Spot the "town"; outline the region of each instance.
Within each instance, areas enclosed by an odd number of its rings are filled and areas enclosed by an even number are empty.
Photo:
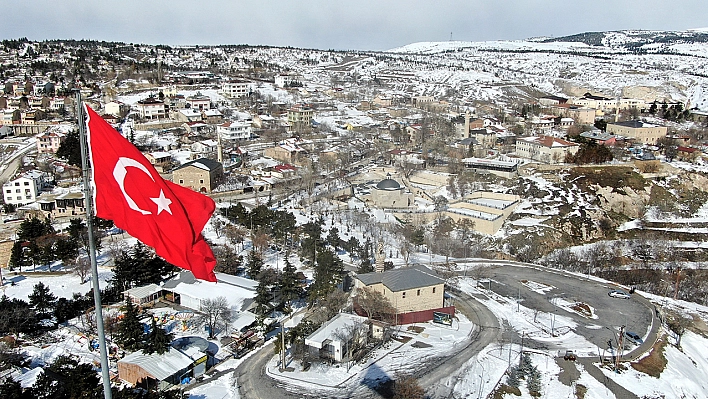
[[[696,398],[708,395],[700,380],[708,374],[706,315],[708,303],[705,242],[708,193],[708,73],[706,32],[671,32],[655,36],[670,47],[653,47],[646,35],[630,31],[603,33],[602,45],[587,45],[575,37],[523,41],[418,43],[385,52],[314,50],[260,46],[170,46],[91,41],[11,39],[0,42],[0,177],[3,193],[0,256],[2,291],[0,310],[0,398],[102,397],[90,264],[77,111],[79,98],[139,149],[163,179],[211,197],[218,207],[202,233],[216,255],[216,283],[199,280],[170,264],[108,220],[92,218],[98,240],[98,265],[113,398],[461,397]]]

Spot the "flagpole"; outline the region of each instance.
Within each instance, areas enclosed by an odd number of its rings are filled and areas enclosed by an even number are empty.
[[[81,92],[76,90],[77,113],[80,141],[84,190],[87,230],[88,230],[89,254],[92,272],[92,279],[96,321],[100,354],[100,358],[101,370],[104,394],[104,399],[110,399],[112,398],[106,342],[102,314],[101,300],[96,257],[96,249],[93,225],[93,197],[91,193],[86,135],[86,126],[84,116],[84,110],[81,97]]]

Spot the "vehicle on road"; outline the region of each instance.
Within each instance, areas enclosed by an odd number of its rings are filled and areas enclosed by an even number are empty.
[[[575,361],[577,358],[576,354],[571,350],[567,350],[564,356],[564,360],[571,361]]]
[[[624,291],[620,290],[613,290],[608,293],[608,296],[615,298],[624,299],[630,299],[631,295],[628,293]]]
[[[643,343],[643,339],[637,334],[631,331],[625,331],[624,333],[625,337],[628,341],[632,342],[638,345],[640,345]]]

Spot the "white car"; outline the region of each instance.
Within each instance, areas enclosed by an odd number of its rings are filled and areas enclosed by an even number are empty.
[[[608,296],[615,298],[626,299],[630,299],[631,295],[628,293],[624,291],[620,290],[613,290],[608,293]]]

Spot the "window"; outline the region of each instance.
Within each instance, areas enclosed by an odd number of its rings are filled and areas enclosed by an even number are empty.
[[[406,292],[402,292],[402,298],[405,298],[406,296]]]
[[[12,191],[11,189],[7,189],[9,190],[5,190],[7,191],[5,192],[9,194],[13,192]]]
[[[25,181],[24,184],[25,186],[29,186],[29,182]]]
[[[15,182],[14,184],[15,186],[19,186],[20,185],[19,182]]]
[[[202,179],[200,179],[200,184],[203,184],[204,182],[204,180]]]
[[[421,291],[419,288],[417,291],[417,296],[420,296]]]
[[[433,293],[437,292],[436,291],[436,287],[433,287],[432,290]]]
[[[180,184],[183,184],[184,182],[183,178],[182,180],[181,178],[179,181]]]

